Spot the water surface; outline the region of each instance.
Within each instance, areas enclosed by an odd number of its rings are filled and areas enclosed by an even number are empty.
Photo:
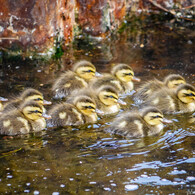
[[[166,126],[160,135],[136,139],[125,139],[124,137],[112,136],[103,130],[116,116],[100,118],[97,124],[75,128],[66,128],[50,129],[34,134],[12,137],[0,136],[0,194],[23,194],[27,193],[34,194],[113,194],[123,194],[131,192],[135,194],[195,194],[195,146],[194,142],[195,128],[194,124],[188,122],[189,114],[182,115],[181,114],[165,116],[174,121],[174,123]],[[48,100],[52,99],[50,88],[53,81],[62,72],[70,68],[73,62],[79,59],[86,59],[92,61],[99,72],[109,72],[112,63],[121,62],[130,64],[133,68],[136,75],[144,81],[155,78],[162,80],[167,75],[171,73],[178,73],[185,77],[188,82],[194,85],[195,68],[194,59],[194,32],[190,23],[184,23],[173,21],[147,21],[138,20],[124,25],[127,25],[119,33],[110,37],[105,41],[86,40],[81,38],[75,41],[73,48],[64,53],[60,59],[47,62],[43,60],[21,60],[20,58],[10,59],[3,58],[0,73],[0,95],[8,98],[13,97],[26,87],[34,87],[42,91]],[[128,108],[132,109],[131,100],[128,96],[124,99],[128,102]],[[140,85],[135,84],[135,89]]]

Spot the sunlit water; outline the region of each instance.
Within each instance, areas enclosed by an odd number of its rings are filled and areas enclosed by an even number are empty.
[[[165,116],[175,122],[166,126],[160,135],[136,139],[128,139],[108,134],[104,130],[117,116],[100,118],[97,124],[75,128],[66,128],[50,129],[34,134],[12,137],[0,136],[0,194],[17,194],[21,193],[40,194],[110,194],[114,192],[119,195],[131,192],[137,194],[195,194],[195,188],[195,149],[194,139],[195,133],[194,123],[189,123],[189,114],[182,114]],[[25,87],[34,87],[43,92],[48,100],[52,98],[50,88],[53,81],[61,72],[70,68],[73,61],[79,59],[91,60],[96,66],[99,72],[108,72],[112,63],[121,62],[131,64],[137,76],[141,78],[143,82],[149,79],[157,78],[161,80],[170,73],[178,73],[184,76],[188,82],[194,85],[195,67],[194,60],[193,31],[189,26],[183,27],[180,23],[162,22],[155,23],[148,22],[141,24],[134,25],[137,31],[133,31],[130,24],[120,35],[110,37],[110,41],[90,43],[80,40],[76,41],[74,49],[65,53],[60,60],[46,63],[40,60],[3,60],[3,65],[0,74],[0,88],[1,96],[11,98]],[[133,109],[133,103],[129,95],[122,96],[128,103],[128,107],[121,109]]]

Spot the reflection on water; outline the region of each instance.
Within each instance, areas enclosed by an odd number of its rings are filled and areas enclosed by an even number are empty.
[[[113,121],[116,116],[100,118],[97,124],[75,128],[64,128],[52,129],[34,134],[12,137],[0,136],[0,194],[22,193],[41,194],[84,194],[88,193],[103,194],[114,192],[121,194],[131,191],[141,194],[165,194],[172,193],[191,194],[195,193],[194,184],[195,180],[194,173],[194,142],[195,130],[194,123],[190,123],[188,114],[167,115],[174,123],[165,127],[163,132],[158,136],[127,140],[122,137],[108,135],[103,129]],[[125,30],[120,32],[122,34],[111,37],[109,42],[87,42],[80,40],[75,42],[74,49],[66,53],[59,61],[50,62],[30,60],[22,61],[16,59],[12,61],[4,59],[4,64],[0,73],[0,88],[1,96],[10,98],[27,86],[37,88],[44,93],[47,99],[51,99],[50,87],[53,80],[63,71],[69,68],[74,60],[84,58],[92,61],[96,65],[98,72],[107,72],[113,62],[122,62],[131,64],[136,74],[144,81],[155,77],[161,80],[169,73],[178,73],[185,77],[188,82],[194,84],[195,71],[192,38],[193,31],[189,26],[183,27],[179,24],[166,22],[162,24],[149,21],[144,23],[138,21],[134,24],[127,24]],[[127,95],[123,97],[128,103],[128,108],[133,109],[132,99]]]

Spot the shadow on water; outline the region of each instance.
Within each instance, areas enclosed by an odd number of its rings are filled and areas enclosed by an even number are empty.
[[[195,193],[194,182],[194,165],[195,161],[194,154],[194,144],[195,128],[194,123],[188,123],[189,115],[178,114],[166,116],[175,122],[166,126],[160,135],[136,139],[128,139],[108,134],[103,130],[118,116],[105,117],[100,119],[97,124],[74,128],[70,127],[54,129],[50,128],[39,133],[12,137],[0,136],[0,194],[22,193],[41,194],[84,194],[89,193],[102,194],[113,193],[122,194],[132,191],[139,194],[167,194],[172,193],[191,194]],[[191,23],[184,24],[171,20],[153,20],[145,18],[145,20],[140,19],[127,21],[117,34],[110,37],[105,41],[99,41],[82,38],[76,40],[72,49],[64,54],[59,60],[55,61],[10,59],[3,58],[0,73],[0,88],[1,96],[12,97],[26,87],[34,87],[42,91],[48,100],[52,100],[50,88],[53,81],[60,73],[69,69],[74,61],[82,58],[93,61],[99,72],[108,72],[112,63],[121,62],[130,64],[138,76],[144,81],[155,78],[162,80],[167,75],[171,73],[178,73],[184,76],[188,82],[194,85],[195,67],[194,60],[193,31]],[[127,96],[123,97],[128,103],[128,108],[133,109],[131,97]]]

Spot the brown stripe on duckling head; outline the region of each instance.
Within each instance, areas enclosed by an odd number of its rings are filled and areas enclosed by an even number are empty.
[[[155,107],[149,107],[151,106],[144,108],[141,110],[141,116],[143,117],[149,113],[151,112],[152,113],[158,113],[162,115],[163,115],[161,111]]]
[[[165,86],[169,87],[170,88],[174,88],[182,84],[185,84],[186,82],[186,81],[181,75],[177,74],[171,74],[166,77],[165,78],[163,82],[164,82]]]
[[[123,70],[121,69],[125,70],[129,70],[133,71],[133,70],[129,65],[121,63],[117,63],[119,64],[115,64],[111,71],[111,74],[114,75],[115,75],[118,70]]]
[[[43,96],[43,94],[37,90],[32,88],[28,88],[26,89],[21,93],[20,97],[23,99],[25,99],[30,96],[36,95]]]
[[[75,72],[79,67],[91,67],[94,71],[95,67],[95,66],[90,62],[86,60],[81,60],[79,61],[78,61],[73,65],[72,70],[73,71]]]

